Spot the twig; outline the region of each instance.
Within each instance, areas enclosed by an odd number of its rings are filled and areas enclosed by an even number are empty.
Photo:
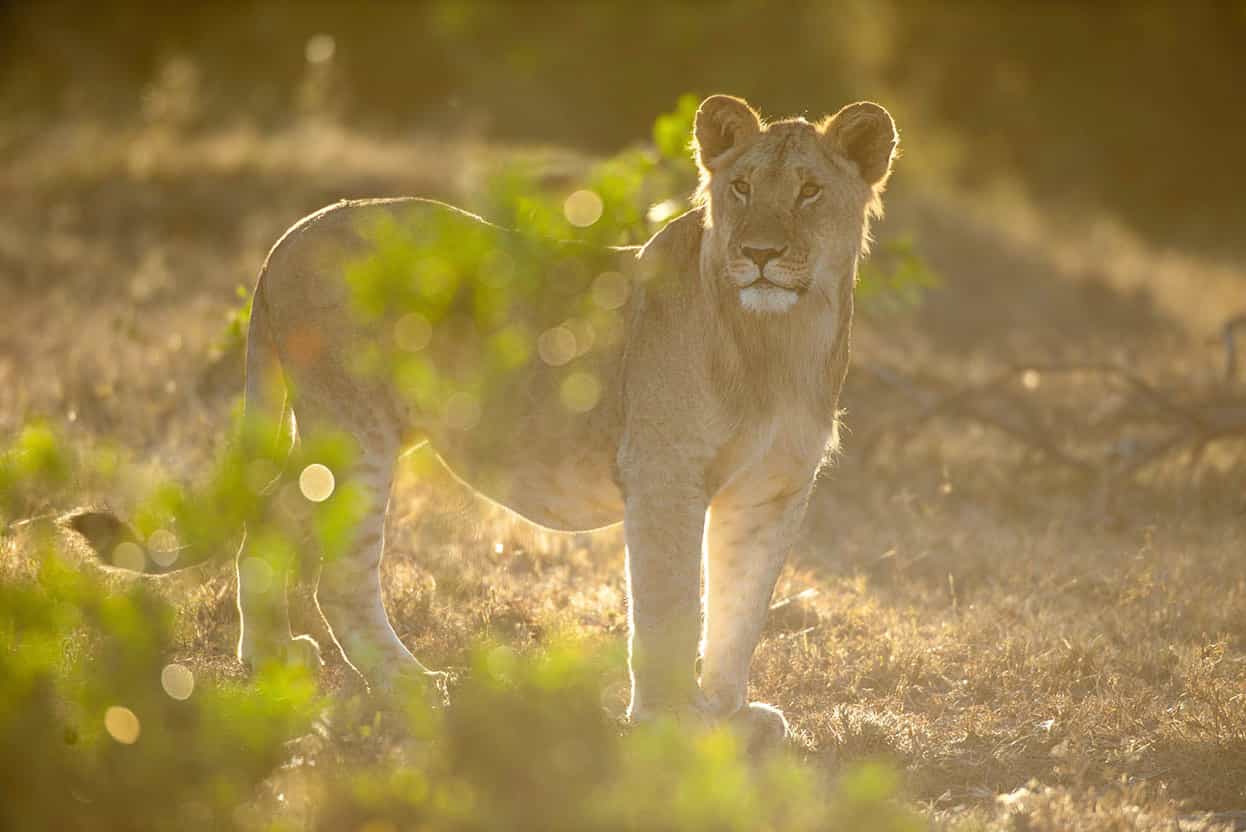
[[[1238,358],[1236,333],[1239,328],[1246,328],[1246,312],[1230,319],[1224,323],[1221,330],[1225,354],[1224,380],[1226,384],[1233,384],[1237,379]]]
[[[943,392],[889,367],[865,366],[862,370],[918,405],[911,411],[879,426],[862,440],[862,455],[870,459],[884,436],[904,431],[908,439],[940,416],[958,416],[993,428],[1044,455],[1048,459],[1084,474],[1101,474],[1112,478],[1131,477],[1151,464],[1179,450],[1194,448],[1192,459],[1197,459],[1209,443],[1222,438],[1246,434],[1246,402],[1205,400],[1190,406],[1177,400],[1172,393],[1159,389],[1129,369],[1107,363],[1030,363],[1011,366],[984,381]],[[1065,450],[1044,426],[1042,416],[1030,402],[1004,393],[1009,384],[1031,372],[1050,375],[1088,373],[1109,377],[1124,383],[1168,423],[1169,434],[1124,457],[1118,449],[1126,442],[1120,439],[1104,459],[1088,459]],[[1004,418],[997,414],[999,407],[983,407],[1003,396],[1005,411],[1018,414],[1018,418]],[[1226,324],[1226,333],[1236,326],[1246,326],[1246,314]],[[1122,407],[1119,412],[1123,417],[1134,409]]]

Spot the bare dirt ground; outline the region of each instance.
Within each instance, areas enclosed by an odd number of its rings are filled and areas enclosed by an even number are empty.
[[[877,368],[901,368],[908,377],[979,382],[1010,362],[1112,362],[1126,365],[1155,384],[1214,385],[1220,347],[1207,341],[1225,317],[1244,310],[1245,269],[1151,249],[1105,220],[1049,216],[906,186],[902,162],[880,237],[909,233],[944,283],[914,310],[861,316],[847,398],[846,452],[816,491],[807,533],[779,583],[776,609],[755,660],[752,696],[784,707],[812,764],[832,770],[846,760],[886,758],[903,770],[905,796],[939,824],[963,829],[1197,829],[1246,819],[1246,493],[1241,442],[1216,442],[1194,463],[1179,455],[1115,485],[1077,475],[980,421],[950,417],[907,423],[915,404]],[[381,141],[314,124],[268,135],[240,127],[191,136],[148,130],[123,135],[76,126],[0,151],[0,435],[45,416],[80,450],[116,445],[151,472],[191,481],[220,448],[241,383],[240,355],[225,333],[237,286],[250,286],[270,243],[297,218],[339,197],[415,193],[462,201],[499,150],[425,137]],[[483,634],[525,648],[565,632],[617,644],[625,628],[622,535],[560,536],[533,531],[443,478],[416,477],[413,465],[397,485],[386,570],[390,613],[402,637],[429,665],[462,669],[468,645]],[[182,610],[182,661],[202,672],[235,674],[232,571],[220,564],[165,586]],[[1090,414],[1123,394],[1099,377],[1038,375],[1017,391],[1039,412]],[[90,493],[83,497],[125,509],[126,494]],[[1076,445],[1070,424],[1055,418],[1051,435]],[[330,655],[329,684],[345,683],[345,667]],[[623,667],[607,701],[622,707]],[[870,457],[861,445],[888,425]],[[302,625],[326,640],[304,609]]]

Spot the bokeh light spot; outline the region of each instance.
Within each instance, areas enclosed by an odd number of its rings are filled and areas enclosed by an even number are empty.
[[[563,207],[565,217],[570,224],[577,227],[584,228],[591,226],[601,218],[604,208],[602,200],[595,192],[588,190],[577,190],[567,197]]]
[[[321,33],[312,36],[307,41],[305,47],[305,57],[308,62],[314,64],[323,64],[333,59],[336,49],[335,39],[330,35]]]
[[[299,476],[299,489],[307,500],[318,503],[323,502],[331,496],[335,487],[335,479],[331,470],[323,464],[313,463],[305,467]]]
[[[139,719],[131,709],[121,706],[111,706],[105,711],[104,722],[106,731],[117,742],[128,745],[134,744],[139,738],[141,731],[141,725]]]
[[[447,400],[445,410],[445,420],[448,426],[457,430],[470,430],[478,424],[481,414],[479,403],[475,396],[462,392],[456,392]]]
[[[652,205],[646,213],[646,217],[649,222],[655,224],[664,222],[679,213],[684,204],[681,200],[669,199]]]
[[[1036,390],[1040,385],[1041,381],[1041,377],[1039,372],[1033,369],[1026,369],[1022,375],[1021,381],[1023,386],[1028,390]]]
[[[158,529],[149,536],[147,541],[148,553],[153,561],[161,567],[169,567],[178,559],[180,552],[179,542],[173,533],[165,529]]]
[[[584,319],[576,318],[568,321],[564,324],[572,333],[575,339],[576,347],[575,352],[577,356],[583,355],[591,350],[594,344],[596,337],[595,329],[590,322]]]
[[[577,413],[584,413],[593,409],[598,403],[601,393],[601,384],[595,375],[589,372],[579,371],[569,374],[560,387],[560,397],[563,404],[567,409]]]
[[[272,568],[264,559],[257,557],[247,557],[238,563],[239,583],[245,586],[247,594],[265,594],[272,588],[274,580],[274,573]]]
[[[112,565],[129,571],[143,572],[146,568],[146,557],[142,547],[131,541],[125,541],[115,547],[112,554]]]
[[[609,312],[595,317],[594,321],[599,343],[604,347],[615,346],[623,340],[625,328],[622,316],[617,312]]]
[[[425,348],[431,340],[432,334],[432,327],[427,319],[417,313],[409,313],[401,317],[394,325],[394,340],[400,348],[409,352],[417,352]]]
[[[515,369],[527,363],[531,356],[532,348],[530,335],[522,328],[515,325],[510,325],[500,331],[493,336],[491,343],[494,354],[501,365],[506,369]]]
[[[608,271],[599,275],[594,281],[591,288],[591,296],[595,305],[604,310],[613,310],[622,306],[626,301],[630,292],[630,286],[626,277],[618,272]]]
[[[545,331],[539,336],[537,345],[538,353],[543,361],[550,366],[561,366],[569,362],[576,356],[577,344],[575,335],[568,327],[560,325]]]
[[[172,663],[163,668],[161,675],[161,684],[164,690],[171,698],[181,701],[188,699],[193,692],[195,683],[193,672],[182,664]]]

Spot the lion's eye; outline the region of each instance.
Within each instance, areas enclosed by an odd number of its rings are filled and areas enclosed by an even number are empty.
[[[746,197],[750,194],[751,188],[748,182],[741,179],[738,179],[732,182],[732,189],[740,196]]]
[[[802,200],[807,200],[812,199],[820,194],[822,190],[821,186],[811,182],[803,185],[800,191],[800,196]]]

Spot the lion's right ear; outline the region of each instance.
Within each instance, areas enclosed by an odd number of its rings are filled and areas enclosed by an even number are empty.
[[[761,122],[756,112],[742,99],[725,95],[715,95],[707,98],[702,102],[696,114],[694,124],[694,146],[697,163],[704,171],[711,172],[717,168],[727,155],[742,148],[761,132]]]

